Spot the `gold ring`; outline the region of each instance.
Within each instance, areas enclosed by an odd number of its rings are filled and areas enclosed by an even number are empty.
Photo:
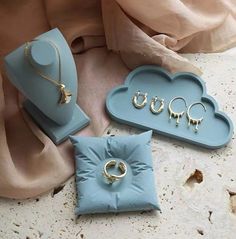
[[[121,162],[120,161],[118,165],[118,169],[119,169],[121,173],[120,175],[116,175],[114,174],[108,173],[108,169],[112,167],[116,167],[114,166],[118,163],[117,162],[116,160],[111,160],[107,162],[104,166],[103,174],[105,178],[110,182],[108,183],[112,183],[125,177],[125,176],[127,172],[127,167],[125,163]]]

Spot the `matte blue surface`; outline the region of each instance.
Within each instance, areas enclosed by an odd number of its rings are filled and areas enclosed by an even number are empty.
[[[77,95],[77,71],[71,51],[66,41],[61,33],[58,29],[54,29],[36,37],[41,41],[33,41],[32,46],[29,51],[30,57],[38,69],[51,78],[55,80],[59,80],[59,65],[56,50],[47,42],[49,41],[54,43],[57,47],[59,51],[61,62],[61,83],[65,84],[67,90],[68,90],[73,94],[70,103],[66,104],[58,104],[60,97],[60,92],[57,86],[41,77],[35,70],[24,55],[25,43],[5,57],[4,61],[7,74],[9,79],[18,89],[32,104],[26,103],[24,105],[27,111],[51,139],[57,144],[68,138],[69,135],[74,133],[89,124],[89,119],[81,109],[76,105]]]
[[[157,198],[154,179],[151,150],[150,144],[152,133],[151,131],[139,135],[107,137],[100,138],[96,137],[85,137],[71,136],[70,138],[75,150],[76,168],[77,205],[75,212],[77,215],[83,214],[98,213],[127,211],[150,210],[155,209],[160,210]],[[106,162],[112,159],[116,159],[118,162],[123,161],[127,166],[127,174],[123,179],[112,184],[108,184],[103,175],[103,168]]]
[[[50,137],[53,142],[57,145],[68,139],[69,135],[71,135],[75,133],[89,124],[89,119],[87,116],[78,105],[75,105],[75,108],[70,122],[64,125],[59,125],[55,123],[44,115],[39,109],[28,100],[26,100],[23,104],[23,105],[25,109],[31,116],[41,129]]]
[[[56,55],[57,56],[55,49],[51,45],[44,41],[35,41],[30,49],[30,55],[31,59],[34,63],[39,65],[41,66],[45,66],[50,65],[57,61]]]
[[[144,129],[151,129],[155,132],[208,148],[219,148],[224,146],[231,140],[233,133],[233,124],[229,117],[224,113],[219,111],[217,103],[211,96],[207,95],[205,83],[201,78],[191,73],[182,72],[172,75],[159,66],[140,66],[128,74],[125,84],[115,88],[109,92],[106,101],[106,107],[108,112],[112,118],[119,122]],[[177,96],[181,96],[185,98],[188,105],[198,101],[203,102],[207,110],[205,113],[200,105],[193,107],[191,111],[193,117],[198,118],[205,117],[200,125],[198,133],[193,132],[194,125],[188,128],[186,114],[180,119],[180,123],[178,127],[175,126],[176,119],[169,120],[168,105],[171,99]],[[142,109],[136,109],[132,103],[132,97],[138,90],[148,93],[148,104]],[[165,99],[165,108],[162,113],[155,115],[150,112],[150,106],[151,98],[155,96]],[[172,107],[176,112],[184,110],[183,102],[178,100],[173,103]]]

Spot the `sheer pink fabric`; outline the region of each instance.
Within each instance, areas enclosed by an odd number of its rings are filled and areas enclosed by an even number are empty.
[[[43,193],[65,181],[74,173],[74,164],[72,147],[68,141],[57,147],[50,140],[31,120],[21,107],[22,97],[6,78],[2,60],[5,55],[23,43],[52,28],[57,27],[61,30],[68,42],[74,55],[79,77],[78,103],[92,119],[91,125],[79,133],[85,135],[101,135],[110,122],[105,112],[104,102],[107,92],[113,87],[122,83],[129,70],[141,64],[159,64],[173,72],[181,70],[193,72],[199,74],[199,70],[176,52],[207,52],[220,51],[236,44],[236,4],[234,0],[201,0],[197,1],[185,0],[168,0],[164,1],[152,0],[101,0],[91,0],[87,1],[79,0],[31,0],[15,1],[1,0],[0,5],[0,65],[1,69],[0,82],[0,196],[18,198],[32,197]]]

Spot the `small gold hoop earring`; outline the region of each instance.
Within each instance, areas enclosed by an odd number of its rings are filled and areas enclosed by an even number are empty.
[[[132,100],[132,102],[135,107],[135,108],[140,109],[144,107],[147,103],[147,93],[142,93],[139,91],[137,91],[133,97]],[[141,96],[143,98],[141,103],[138,102],[138,98]]]
[[[164,108],[164,99],[161,99],[156,96],[152,98],[150,106],[150,111],[154,114],[158,114],[162,112]],[[158,109],[155,109],[155,105],[157,101],[160,102],[160,105]]]
[[[195,125],[195,127],[194,132],[197,133],[198,131],[198,129],[199,123],[200,125],[203,120],[203,117],[197,119],[190,116],[190,111],[193,106],[197,105],[201,105],[206,113],[206,107],[203,103],[199,102],[196,102],[192,104],[188,107],[187,113],[188,125],[189,128],[191,124],[194,125]]]
[[[177,119],[176,122],[176,126],[180,125],[179,124],[179,121],[182,116],[184,115],[185,111],[178,112],[174,112],[171,107],[171,105],[175,100],[179,99],[183,100],[186,108],[187,108],[187,104],[185,99],[182,97],[176,97],[172,99],[169,103],[168,109],[169,113],[169,119],[170,121],[172,117]]]

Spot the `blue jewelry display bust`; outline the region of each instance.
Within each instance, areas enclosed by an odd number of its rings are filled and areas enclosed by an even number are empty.
[[[52,140],[56,145],[67,139],[69,135],[73,134],[89,124],[89,118],[76,103],[77,95],[77,73],[75,63],[69,47],[61,32],[56,28],[37,37],[34,41],[30,42],[30,47],[26,54],[26,44],[23,45],[6,56],[4,60],[6,71],[9,79],[27,99],[23,104],[25,109],[42,129]],[[63,84],[68,91],[72,94],[69,103],[59,104],[61,93],[58,84]],[[49,77],[52,81],[45,79],[42,75]],[[59,73],[62,76],[59,78]],[[61,82],[58,81],[61,77]]]

